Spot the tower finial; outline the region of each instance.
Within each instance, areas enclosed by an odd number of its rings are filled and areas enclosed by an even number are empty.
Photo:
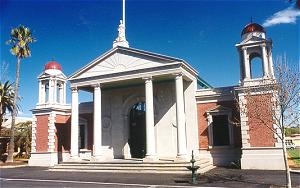
[[[250,24],[251,23],[253,23],[253,17],[251,16]]]
[[[129,47],[128,41],[126,40],[125,31],[125,0],[121,0],[123,1],[122,6],[123,4],[122,11],[122,20],[120,20],[120,23],[118,29],[118,36],[113,43],[113,48],[117,46]]]

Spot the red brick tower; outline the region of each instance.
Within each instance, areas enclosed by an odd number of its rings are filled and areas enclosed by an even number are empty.
[[[32,110],[33,115],[32,130],[32,141],[31,156],[29,162],[29,166],[52,166],[56,164],[66,156],[70,147],[69,136],[70,123],[69,122],[71,109],[70,105],[66,104],[66,77],[63,73],[60,64],[54,61],[46,63],[43,73],[38,77],[39,83],[39,100],[35,109]]]
[[[271,170],[284,169],[284,164],[280,141],[275,132],[281,132],[274,124],[273,118],[277,109],[275,105],[275,100],[276,94],[273,86],[276,82],[274,72],[272,57],[272,39],[266,39],[266,30],[260,25],[255,23],[251,23],[246,25],[241,34],[242,36],[242,42],[236,45],[240,58],[240,85],[234,89],[238,93],[239,105],[240,107],[242,146],[241,168],[246,169],[269,169]]]

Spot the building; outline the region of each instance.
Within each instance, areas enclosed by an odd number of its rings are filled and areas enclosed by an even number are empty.
[[[125,34],[125,23],[120,21],[118,38],[113,43],[113,48],[68,77],[64,75],[61,66],[56,62],[52,61],[46,64],[43,73],[38,77],[39,83],[39,99],[35,109],[33,109],[32,150],[29,164],[33,166],[52,166],[61,161],[105,161],[118,158],[141,158],[145,161],[155,161],[163,159],[178,161],[189,161],[193,150],[197,159],[206,158],[212,160],[215,165],[227,165],[233,161],[241,160],[242,169],[284,169],[284,165],[280,141],[275,134],[266,127],[260,125],[250,116],[255,109],[244,105],[248,98],[265,97],[270,98],[273,91],[262,91],[260,83],[271,83],[274,79],[272,56],[272,41],[266,38],[266,32],[260,24],[250,23],[242,30],[240,43],[236,45],[240,58],[240,81],[239,85],[229,87],[213,88],[198,76],[197,71],[184,60],[129,47]],[[259,78],[253,78],[251,71],[251,60],[257,57],[261,59],[263,76]],[[82,103],[78,102],[78,93],[79,89],[93,94],[93,101]],[[72,101],[71,105],[66,103],[66,81],[71,83]],[[254,87],[259,89],[247,96],[245,92],[246,87]],[[232,118],[238,119],[240,126],[236,126],[231,122]],[[269,120],[272,127],[272,114],[263,114]],[[241,103],[239,107],[236,106],[235,95]]]

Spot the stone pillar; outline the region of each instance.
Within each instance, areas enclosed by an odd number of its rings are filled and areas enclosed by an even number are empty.
[[[93,144],[93,157],[98,158],[101,156],[102,138],[102,122],[101,103],[101,89],[99,84],[94,87],[94,119]]]
[[[53,79],[50,78],[49,81],[48,97],[48,103],[51,104],[53,103],[53,93],[54,95],[53,88]]]
[[[270,49],[269,54],[269,58],[268,56],[270,64],[269,65],[270,73],[271,75],[270,76],[274,79],[275,77],[274,72],[274,68],[272,56],[272,50],[270,46],[269,51]]]
[[[57,80],[55,80],[57,79],[53,80],[53,91],[54,89],[53,94],[53,103],[57,103],[57,88],[58,90],[57,85]]]
[[[64,80],[63,86],[62,90],[63,88],[63,104],[66,104],[66,84]]]
[[[264,77],[269,77],[268,64],[268,62],[266,50],[266,45],[262,45],[262,53],[263,63],[263,67]]]
[[[251,78],[250,71],[250,65],[248,56],[247,51],[247,49],[246,48],[242,48],[243,52],[244,60],[244,71],[245,75],[244,75],[245,77],[243,78],[247,80]]]
[[[58,103],[63,104],[64,102],[63,103],[64,97],[64,93],[63,86],[64,86],[62,82],[60,83],[58,89],[59,87],[59,99]]]
[[[39,104],[43,103],[42,100],[42,91],[43,93],[42,86],[42,81],[41,80],[37,81],[39,82],[39,100],[38,102]]]
[[[77,88],[72,88],[72,95],[71,116],[71,157],[78,157],[78,147],[79,127],[79,113],[78,96],[78,92]]]
[[[153,99],[153,90],[152,79],[150,78],[146,78],[145,81],[145,88],[146,108],[146,159],[155,160],[157,156],[156,157],[155,140],[154,122],[154,118]]]
[[[185,119],[184,105],[183,86],[183,79],[182,74],[178,74],[175,79],[176,87],[176,110],[177,130],[177,157],[180,158],[185,158],[187,153],[186,144],[186,138]]]

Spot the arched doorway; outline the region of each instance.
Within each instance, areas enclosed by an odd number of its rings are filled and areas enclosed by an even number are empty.
[[[139,102],[135,104],[131,107],[131,108],[129,116],[129,142],[131,157],[134,158],[144,158],[146,151],[146,131],[145,126],[146,122],[145,117],[146,113],[146,109],[145,102]]]

